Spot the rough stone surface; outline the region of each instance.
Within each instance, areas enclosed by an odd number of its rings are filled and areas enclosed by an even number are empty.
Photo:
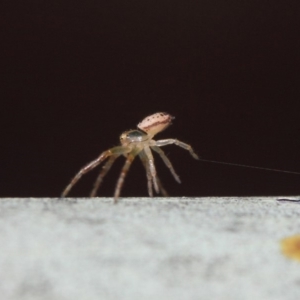
[[[0,204],[0,299],[11,300],[19,299],[28,300],[42,299],[46,300],[103,299],[142,300],[216,299],[233,300],[237,299],[292,300],[300,299],[300,262],[288,259],[280,252],[280,239],[300,233],[300,204],[296,202],[278,202],[276,197],[255,197],[251,198],[139,198],[121,199],[117,205],[113,205],[112,199],[96,198],[92,199],[1,199]]]

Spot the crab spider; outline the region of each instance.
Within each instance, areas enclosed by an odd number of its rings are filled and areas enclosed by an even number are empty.
[[[97,158],[82,168],[71,181],[62,193],[62,197],[65,197],[81,177],[88,172],[96,167],[107,159],[95,183],[90,195],[91,197],[95,197],[98,189],[101,184],[104,177],[110,169],[115,160],[120,156],[124,155],[126,159],[125,163],[121,171],[114,193],[114,202],[117,202],[126,176],[131,164],[136,156],[139,155],[146,171],[148,187],[148,193],[150,197],[153,197],[153,186],[156,193],[160,192],[167,197],[167,193],[163,187],[157,175],[153,157],[151,150],[157,152],[165,164],[169,169],[175,180],[179,183],[181,182],[170,161],[163,151],[160,147],[172,144],[174,144],[190,152],[190,153],[195,159],[199,159],[197,155],[193,150],[191,146],[176,139],[166,139],[154,141],[153,136],[167,128],[171,123],[174,118],[170,114],[160,112],[149,116],[142,120],[137,126],[139,130],[130,130],[121,134],[120,138],[121,146],[114,147],[105,151]]]

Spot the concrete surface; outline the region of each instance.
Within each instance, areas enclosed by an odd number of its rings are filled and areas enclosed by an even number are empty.
[[[112,205],[112,199],[97,198],[91,199],[0,199],[0,298],[5,300],[26,299],[61,300],[88,299],[156,300],[165,299],[226,299],[230,300],[241,299],[272,299],[293,300],[300,299],[300,262],[286,258],[280,251],[280,239],[300,233],[300,204],[296,202],[279,202],[275,200],[281,197],[257,197],[253,198],[142,198],[122,199],[118,205]]]

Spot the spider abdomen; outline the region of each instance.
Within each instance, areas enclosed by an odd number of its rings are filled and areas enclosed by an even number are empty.
[[[171,126],[172,119],[174,119],[174,117],[167,113],[160,112],[151,115],[145,118],[138,124],[138,128],[149,134],[153,136],[167,128],[170,124]]]

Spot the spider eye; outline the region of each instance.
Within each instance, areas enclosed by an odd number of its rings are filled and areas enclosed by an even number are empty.
[[[128,138],[129,136],[128,132],[123,132],[120,137],[120,142],[123,144],[127,143],[129,140]]]
[[[123,142],[126,137],[127,136],[123,133],[120,137],[120,141]]]

